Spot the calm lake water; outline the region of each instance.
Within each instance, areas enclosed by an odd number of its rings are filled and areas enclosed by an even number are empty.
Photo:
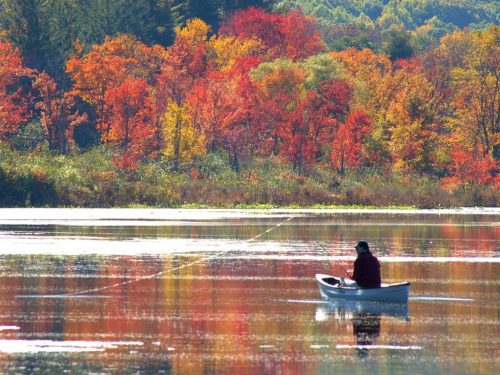
[[[106,210],[0,209],[0,374],[74,374],[475,374],[500,374],[500,210],[379,212],[182,210]],[[353,263],[355,242],[366,238],[382,263],[382,276],[385,282],[411,281],[410,302],[406,305],[347,303],[331,303],[321,300],[314,278],[315,273],[340,274]]]

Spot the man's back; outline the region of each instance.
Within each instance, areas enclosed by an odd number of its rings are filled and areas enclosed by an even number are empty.
[[[359,254],[357,258],[354,263],[353,281],[354,279],[360,287],[367,288],[371,288],[380,287],[381,283],[380,264],[376,257],[370,252],[364,252]]]

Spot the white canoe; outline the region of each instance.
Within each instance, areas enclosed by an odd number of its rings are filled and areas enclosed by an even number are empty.
[[[388,284],[383,284],[378,288],[362,288],[349,286],[348,282],[346,286],[339,286],[338,280],[341,278],[328,275],[320,274],[316,274],[316,277],[322,297],[328,299],[346,299],[360,301],[373,301],[384,302],[407,303],[410,289],[410,283]]]

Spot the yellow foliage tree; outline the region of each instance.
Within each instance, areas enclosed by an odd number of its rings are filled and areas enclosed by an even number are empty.
[[[192,161],[193,157],[205,154],[205,139],[203,135],[195,125],[191,114],[191,110],[188,105],[181,106],[172,101],[168,105],[164,118],[163,125],[163,130],[165,138],[166,146],[163,151],[163,155],[169,159],[173,160],[175,168],[178,169],[181,163]]]
[[[386,119],[385,113],[388,105],[394,98],[401,84],[404,77],[393,77],[392,64],[388,56],[382,54],[378,54],[367,48],[360,50],[350,48],[340,52],[334,52],[330,55],[335,59],[338,60],[345,66],[348,76],[354,87],[354,92],[353,99],[350,105],[352,109],[361,109],[366,111],[372,120],[372,130],[369,137],[369,141],[366,145],[366,152],[370,155],[369,159],[376,163],[382,164],[391,160],[389,148],[389,143],[391,136],[389,129],[390,125]]]
[[[452,36],[462,41],[459,45],[466,46],[463,62],[451,70],[452,87],[455,94],[452,103],[455,115],[449,118],[449,123],[454,133],[456,140],[462,145],[464,141],[469,143],[483,155],[497,160],[500,156],[500,26],[492,26],[486,30],[473,32],[463,31],[456,31]]]
[[[385,114],[385,119],[390,136],[387,142],[393,163],[393,170],[404,172],[426,172],[432,167],[436,158],[434,154],[437,150],[438,140],[437,128],[440,122],[438,107],[435,104],[433,96],[433,87],[422,73],[399,71],[394,76],[395,80],[400,81],[401,85],[397,89],[397,93],[388,104]]]
[[[355,88],[354,103],[351,104],[353,108],[359,107],[368,109],[372,119],[386,100],[380,98],[381,90],[381,85],[390,80],[392,73],[392,64],[388,56],[381,54],[377,54],[367,48],[360,50],[350,48],[344,51],[331,53],[331,57],[338,60],[347,68],[348,75],[355,84]]]
[[[220,36],[214,36],[209,40],[207,53],[210,67],[215,70],[224,71],[230,70],[234,67],[237,57],[252,56],[258,55],[263,52],[265,47],[262,41],[256,38],[242,39],[232,36],[218,35]]]
[[[184,28],[179,26],[175,28],[176,39],[182,39],[190,42],[192,47],[196,47],[206,42],[208,34],[210,30],[210,26],[199,18],[188,19]]]

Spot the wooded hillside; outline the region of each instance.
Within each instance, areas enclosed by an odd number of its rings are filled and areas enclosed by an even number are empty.
[[[246,7],[249,2],[180,2],[87,0],[82,2],[27,0],[5,0],[1,3],[0,76],[0,186],[3,192],[0,201],[7,205],[41,204],[104,205],[139,203],[164,205],[188,202],[220,204],[233,203],[334,203],[443,205],[498,204],[500,141],[500,26],[493,24],[478,30],[459,28],[459,21],[446,33],[423,19],[416,10],[429,9],[431,2],[419,2],[423,9],[405,2],[386,3],[371,25],[324,23],[298,9],[284,10],[284,4],[257,3],[268,8]],[[384,25],[383,18],[409,8],[413,23]],[[376,44],[363,43],[343,32],[359,27],[378,39]],[[488,12],[496,6],[477,1],[469,8]],[[351,11],[366,9],[368,2],[354,2]],[[83,168],[80,163],[90,157],[94,164]],[[114,188],[108,186],[109,180],[122,182]],[[34,200],[38,185],[44,193]],[[475,27],[491,20],[486,15]]]

